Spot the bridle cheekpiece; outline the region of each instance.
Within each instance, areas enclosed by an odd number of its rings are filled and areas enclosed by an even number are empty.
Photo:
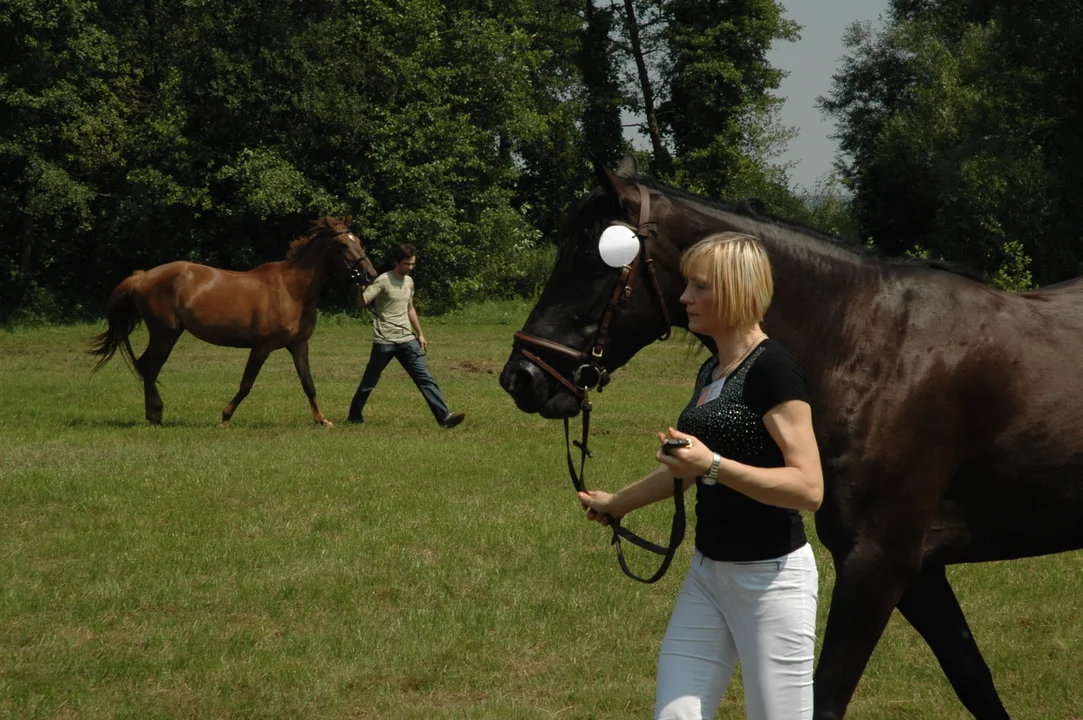
[[[364,274],[360,268],[361,265],[367,258],[364,247],[359,238],[354,237],[357,241],[361,252],[360,257],[353,261],[348,260],[343,254],[342,259],[344,263],[350,280],[359,284],[365,280]],[[346,229],[338,232],[331,236],[332,241],[343,235],[354,235],[350,229]]]
[[[648,247],[648,240],[657,238],[657,224],[650,216],[650,193],[644,185],[637,184],[640,197],[639,223],[635,228],[620,222],[612,223],[602,234],[602,239],[616,228],[626,228],[627,232],[612,258],[629,258],[615,261],[607,257],[606,249],[600,245],[600,253],[609,265],[620,266],[620,272],[603,312],[596,334],[586,348],[580,350],[520,331],[515,333],[513,345],[528,359],[568,389],[579,400],[582,416],[582,440],[570,441],[570,420],[564,419],[567,464],[570,477],[576,491],[586,491],[584,473],[586,457],[593,457],[588,442],[592,406],[589,400],[589,392],[596,388],[601,391],[610,379],[604,363],[611,330],[628,302],[641,265],[645,266],[661,312],[664,330],[659,340],[667,340],[671,334],[671,321]],[[675,513],[672,521],[669,546],[663,547],[644,539],[623,527],[619,518],[609,517],[609,524],[613,532],[612,543],[616,545],[618,560],[625,574],[640,582],[653,583],[665,574],[684,536],[685,520],[682,479],[674,478]],[[622,538],[663,558],[660,568],[648,579],[632,573],[625,560],[621,545]],[[576,369],[569,376],[559,371],[538,355],[539,351],[572,362]],[[570,448],[573,443],[580,451],[580,467],[577,475]]]
[[[631,260],[620,267],[620,272],[602,314],[597,332],[586,348],[580,350],[520,331],[514,334],[514,345],[531,361],[567,388],[582,403],[587,403],[587,392],[596,388],[601,389],[610,379],[604,362],[611,329],[628,302],[641,265],[645,266],[661,312],[664,328],[661,340],[669,339],[671,332],[671,322],[667,307],[659,285],[647,241],[657,238],[657,223],[650,218],[650,191],[642,185],[637,185],[641,199],[638,225],[633,229],[621,222],[611,224],[606,232],[616,227],[629,228],[638,242],[638,248]],[[538,355],[536,349],[576,363],[576,368],[570,376],[557,370]]]

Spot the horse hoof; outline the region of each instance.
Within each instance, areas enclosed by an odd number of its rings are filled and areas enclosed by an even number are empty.
[[[229,428],[230,426],[230,421],[227,419],[223,419],[220,423],[219,427],[222,428]]]
[[[324,419],[318,420],[317,419],[316,423],[325,427],[333,427],[333,423],[325,418]]]

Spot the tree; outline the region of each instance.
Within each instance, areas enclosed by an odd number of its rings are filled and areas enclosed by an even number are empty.
[[[24,230],[2,240],[4,291],[4,313],[24,303],[33,287],[54,289],[68,301],[101,304],[114,284],[133,269],[184,258],[242,270],[284,256],[287,243],[320,214],[352,214],[379,258],[395,242],[414,242],[424,255],[429,301],[445,305],[484,293],[528,292],[546,253],[526,205],[516,202],[522,179],[532,171],[554,182],[578,171],[579,77],[574,71],[581,22],[580,3],[408,0],[397,2],[342,0],[264,4],[248,0],[172,4],[163,0],[16,0],[0,9],[0,29],[13,40],[0,55],[1,172],[9,192],[0,201],[0,222]],[[545,193],[546,219],[559,212],[561,199]]]
[[[592,0],[587,0],[584,5],[585,13],[582,42],[578,57],[578,67],[583,79],[585,106],[583,114],[583,133],[585,146],[607,165],[615,166],[621,156],[624,144],[621,114],[622,106],[630,102],[621,89],[611,49],[610,35],[614,32],[614,12],[612,7],[597,7]]]
[[[621,48],[635,69],[634,80],[628,80],[629,84],[637,86],[638,93],[628,93],[632,100],[629,109],[642,115],[645,119],[644,132],[649,136],[652,150],[652,166],[659,175],[669,175],[672,171],[672,156],[662,137],[662,123],[659,118],[658,101],[656,97],[656,82],[651,75],[665,73],[666,51],[664,34],[666,20],[661,3],[656,0],[623,0],[623,20],[620,26]]]
[[[1078,275],[1083,254],[1080,162],[1083,158],[1078,134],[1083,106],[1080,72],[1083,10],[1072,2],[1044,2],[1021,8],[1009,2],[894,2],[887,26],[876,34],[867,26],[852,26],[845,40],[850,51],[828,97],[821,100],[821,107],[837,119],[842,152],[839,168],[855,195],[855,211],[862,233],[893,255],[921,248],[937,256],[966,263],[997,278],[1001,286],[1025,287],[1030,276],[1042,284]]]
[[[412,242],[424,259],[418,274],[432,307],[446,307],[485,296],[530,294],[542,280],[566,209],[592,182],[587,150],[613,161],[624,149],[621,110],[653,107],[654,173],[705,192],[737,191],[760,195],[776,210],[791,201],[784,170],[769,162],[786,135],[772,114],[778,75],[762,57],[771,39],[789,28],[771,0],[628,0],[322,0],[169,2],[165,0],[13,0],[0,7],[0,30],[9,40],[0,51],[0,174],[7,192],[0,196],[0,272],[0,322],[20,308],[69,315],[82,305],[99,311],[114,284],[132,271],[180,258],[240,270],[283,257],[288,243],[321,214],[350,215],[377,260],[396,243]],[[328,304],[349,305],[350,292],[329,293]]]
[[[669,94],[659,113],[664,120],[666,132],[672,137],[679,158],[677,175],[679,183],[713,196],[753,189],[776,200],[790,197],[785,169],[770,164],[794,133],[778,123],[777,111],[782,101],[770,93],[779,87],[784,72],[770,66],[766,57],[774,40],[794,40],[799,36],[796,24],[784,18],[781,6],[771,0],[673,0],[665,5],[670,66],[667,74]]]
[[[86,0],[13,0],[0,7],[0,25],[7,40],[0,56],[0,172],[5,191],[0,197],[0,224],[8,230],[0,236],[0,312],[32,302],[48,305],[56,301],[49,287],[61,285],[80,286],[95,263],[70,242],[71,232],[92,228],[102,181],[123,166],[125,153],[132,140],[129,125],[130,107],[134,101],[136,73],[120,56],[115,38],[100,29],[96,3]]]

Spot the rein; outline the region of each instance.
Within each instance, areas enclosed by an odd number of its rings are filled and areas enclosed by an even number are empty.
[[[611,328],[628,302],[641,263],[645,265],[661,312],[665,330],[660,340],[668,340],[671,334],[671,321],[647,245],[647,235],[657,237],[657,223],[650,219],[650,196],[647,187],[637,184],[641,199],[639,221],[635,231],[641,247],[631,263],[623,266],[604,310],[595,336],[585,349],[579,350],[519,331],[515,333],[513,344],[531,361],[569,390],[579,401],[582,414],[582,435],[580,440],[571,441],[569,418],[564,418],[564,428],[568,471],[575,491],[585,491],[585,460],[593,455],[588,445],[592,405],[589,400],[589,392],[595,388],[600,392],[611,379],[604,365],[604,356]],[[649,541],[622,526],[620,518],[607,516],[613,533],[611,543],[615,545],[619,563],[623,572],[629,577],[642,583],[654,583],[666,573],[684,537],[686,522],[682,479],[674,478],[674,510],[668,546],[664,547]],[[648,578],[638,576],[627,566],[621,543],[622,538],[663,558],[659,569]],[[578,365],[570,376],[563,374],[533,351],[545,352]],[[579,472],[575,468],[571,448],[572,443],[580,450]]]

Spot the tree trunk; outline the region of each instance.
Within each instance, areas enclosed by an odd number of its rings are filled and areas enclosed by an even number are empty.
[[[644,113],[646,117],[653,151],[655,174],[667,174],[671,171],[672,162],[669,154],[662,141],[654,105],[654,98],[651,83],[643,53],[640,39],[639,28],[632,0],[624,0],[629,43],[637,69],[642,91]]]
[[[23,221],[20,233],[21,237],[21,245],[19,267],[21,281],[25,283],[31,280],[33,252],[33,219],[31,215],[27,214],[23,214]]]

